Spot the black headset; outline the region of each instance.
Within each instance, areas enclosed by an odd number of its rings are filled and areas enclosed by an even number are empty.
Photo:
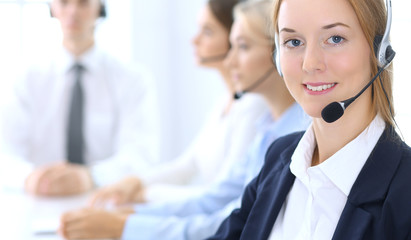
[[[100,1],[100,5],[99,16],[101,18],[106,18],[107,14],[106,7],[104,1]],[[51,5],[49,4],[50,17],[54,17],[51,10]]]
[[[379,35],[375,36],[373,44],[374,50],[375,55],[377,59],[377,63],[379,68],[384,68],[384,69],[388,67],[392,61],[395,55],[394,51],[389,40],[392,18],[392,11],[391,0],[386,0],[387,18],[386,26],[385,31],[383,36]],[[275,35],[275,44],[276,48],[273,52],[273,61],[276,65],[277,71],[282,78],[283,76],[281,69],[280,59],[279,46],[280,48],[278,34],[277,32]]]
[[[105,3],[102,1],[100,2],[100,6],[99,17],[102,18],[106,18],[107,14],[106,7]]]

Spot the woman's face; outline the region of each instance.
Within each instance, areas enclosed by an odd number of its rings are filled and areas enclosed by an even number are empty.
[[[354,96],[370,81],[371,70],[370,57],[371,52],[370,47],[361,28],[357,17],[348,0],[284,0],[280,7],[278,20],[280,57],[281,66],[286,84],[291,93],[296,100],[311,117],[320,118],[322,109],[331,102],[344,100]],[[352,104],[371,104],[371,92],[370,88]]]
[[[261,79],[268,72],[274,68],[273,63],[271,60],[271,51],[272,47],[268,40],[264,36],[263,34],[259,35],[250,31],[244,18],[240,17],[234,21],[230,35],[231,48],[225,62],[226,66],[230,69],[230,71],[234,86],[236,91],[242,91],[246,90]],[[257,92],[262,85],[257,85],[259,86],[251,90]]]
[[[229,49],[229,40],[228,42],[229,33],[228,32],[212,13],[210,8],[207,4],[200,13],[199,20],[199,25],[200,29],[196,36],[194,37],[193,42],[195,49],[196,60],[199,65],[210,67],[217,67],[221,65]]]

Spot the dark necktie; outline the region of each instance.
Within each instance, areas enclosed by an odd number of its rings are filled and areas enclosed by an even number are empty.
[[[69,106],[68,122],[67,135],[67,160],[71,163],[84,164],[84,148],[83,125],[83,121],[84,117],[83,106],[84,99],[82,87],[82,74],[84,71],[84,67],[77,63],[73,67],[75,74],[75,80],[73,85],[71,98],[71,102]]]

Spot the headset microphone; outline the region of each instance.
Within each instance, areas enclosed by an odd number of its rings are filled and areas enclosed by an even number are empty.
[[[208,63],[220,61],[225,59],[227,55],[227,53],[222,54],[208,57],[201,57],[200,59],[201,63]]]
[[[329,104],[322,110],[321,115],[324,120],[328,123],[331,123],[337,120],[343,115],[346,108],[364,92],[377,78],[381,73],[384,69],[385,68],[379,68],[378,72],[366,86],[355,96],[346,100],[339,102],[333,102]]]
[[[378,72],[366,86],[355,96],[346,100],[339,102],[333,102],[328,105],[322,110],[321,115],[324,120],[328,123],[331,123],[339,119],[344,113],[345,109],[363,93],[375,80],[379,76],[383,70],[389,66],[395,56],[395,51],[393,50],[389,41],[389,36],[391,24],[392,17],[391,0],[386,0],[387,12],[387,20],[386,27],[383,37],[377,35],[374,40],[374,48],[378,63]]]
[[[275,70],[274,66],[273,68],[271,68],[261,77],[250,86],[247,88],[241,91],[237,92],[234,93],[233,98],[236,100],[240,99],[244,94],[254,89],[266,80],[271,74]]]

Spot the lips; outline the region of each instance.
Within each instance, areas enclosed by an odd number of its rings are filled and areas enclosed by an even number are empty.
[[[310,95],[322,95],[327,94],[332,91],[334,90],[334,88],[339,84],[335,82],[334,83],[324,82],[310,82],[308,83],[304,83],[303,86],[306,93]]]
[[[335,86],[335,83],[332,83],[328,84],[324,84],[318,85],[317,83],[315,87],[313,84],[306,84],[306,88],[311,91],[318,92],[324,91],[331,88]]]
[[[240,80],[240,76],[237,74],[232,74],[232,78],[233,82],[238,83]]]

